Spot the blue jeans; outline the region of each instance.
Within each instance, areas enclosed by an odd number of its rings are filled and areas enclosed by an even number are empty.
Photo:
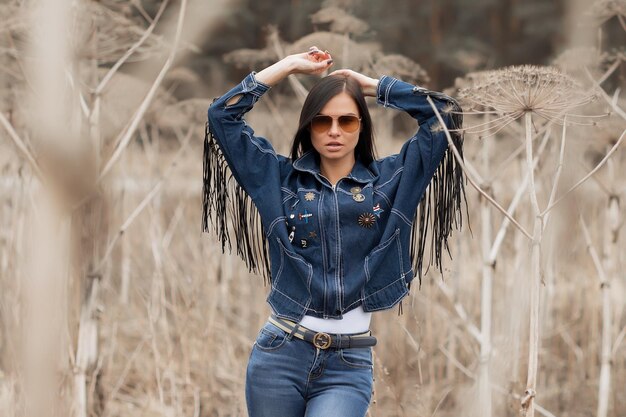
[[[247,368],[246,383],[246,399],[249,417],[365,417],[371,397],[373,379],[372,348],[329,349],[323,350],[315,347],[310,343],[290,335],[268,322],[261,329],[252,350]]]

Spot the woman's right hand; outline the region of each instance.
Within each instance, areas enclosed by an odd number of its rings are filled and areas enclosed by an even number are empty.
[[[316,46],[310,47],[308,52],[291,55],[285,58],[289,63],[291,74],[319,74],[328,69],[334,63],[330,53],[327,51],[322,51]]]
[[[333,63],[332,57],[328,51],[322,51],[314,45],[306,52],[287,56],[279,61],[256,74],[257,80],[271,86],[275,85],[287,76],[291,74],[319,74],[330,68]]]

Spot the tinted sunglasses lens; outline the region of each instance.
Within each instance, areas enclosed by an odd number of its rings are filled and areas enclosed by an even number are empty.
[[[358,118],[355,116],[348,115],[346,116],[340,116],[338,119],[339,124],[340,128],[346,132],[350,132],[348,133],[354,132],[358,130],[360,122]]]
[[[314,117],[311,123],[311,127],[315,132],[322,133],[327,131],[331,128],[333,120],[330,116],[320,115]]]

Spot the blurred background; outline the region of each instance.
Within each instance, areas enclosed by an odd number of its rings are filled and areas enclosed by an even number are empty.
[[[249,272],[237,254],[224,254],[216,235],[201,233],[202,152],[207,105],[253,70],[258,71],[288,54],[306,51],[311,44],[332,52],[336,68],[347,67],[376,77],[385,74],[460,98],[466,112],[465,159],[476,188],[467,184],[468,219],[453,233],[441,273],[432,266],[404,302],[402,316],[396,309],[374,314],[375,390],[368,416],[519,416],[529,388],[537,392],[526,415],[626,417],[626,290],[623,199],[626,193],[625,100],[626,1],[622,0],[393,0],[282,0],[0,0],[0,416],[245,416],[244,385],[247,359],[258,330],[270,314],[262,277]],[[278,152],[287,155],[303,96],[317,78],[300,75],[282,83],[266,94],[246,117],[257,134],[268,137]],[[413,118],[370,102],[380,158],[395,153],[416,130]],[[538,256],[530,245],[536,217],[532,195],[542,210]],[[534,141],[534,182],[529,185],[525,138]],[[497,108],[503,102],[532,115],[532,132],[521,117]],[[513,226],[477,189],[493,197],[521,226]],[[528,105],[520,100],[526,88],[538,99]],[[538,357],[537,377],[528,378],[529,366]],[[529,322],[539,324],[538,337],[529,336]],[[504,67],[535,64],[518,73]]]

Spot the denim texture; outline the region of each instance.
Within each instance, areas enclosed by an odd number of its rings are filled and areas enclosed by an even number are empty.
[[[404,143],[399,153],[374,161],[367,166],[357,159],[351,173],[338,181],[334,188],[320,172],[320,161],[316,152],[309,151],[296,160],[277,154],[268,140],[255,134],[243,117],[270,87],[256,80],[253,71],[239,84],[213,102],[208,111],[209,129],[215,138],[234,177],[252,199],[261,217],[269,246],[271,265],[271,287],[267,300],[277,316],[299,322],[305,314],[325,318],[337,318],[360,305],[367,312],[391,308],[408,294],[408,285],[414,278],[410,256],[411,228],[416,209],[448,146],[446,138],[427,99],[429,94],[447,124],[451,125],[450,114],[444,109],[455,100],[440,93],[434,93],[392,77],[382,76],[377,87],[377,104],[404,111],[416,120],[419,126],[416,133]],[[363,227],[363,218],[374,220],[370,227]],[[233,105],[225,104],[236,95],[240,98]]]
[[[310,343],[294,337],[290,338],[288,333],[267,322],[259,332],[251,353],[246,376],[246,400],[249,417],[365,417],[370,402],[373,382],[372,348],[335,349],[319,350]]]

